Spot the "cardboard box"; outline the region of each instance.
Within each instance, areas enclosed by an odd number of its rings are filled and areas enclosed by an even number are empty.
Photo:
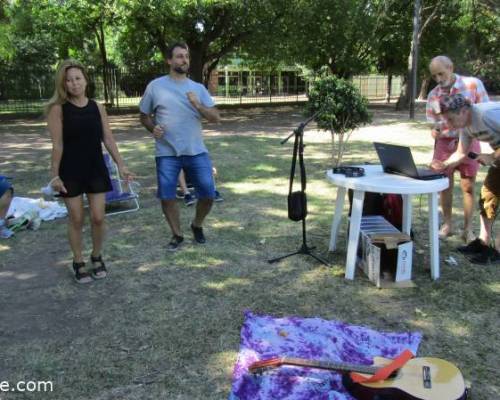
[[[358,265],[373,283],[378,287],[404,287],[415,286],[411,280],[412,258],[413,244],[409,236],[401,232],[381,216],[364,216],[361,221],[360,232],[360,238],[358,252]]]

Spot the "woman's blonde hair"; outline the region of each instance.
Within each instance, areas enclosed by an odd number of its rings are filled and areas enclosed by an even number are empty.
[[[79,62],[73,59],[66,59],[59,64],[55,76],[55,88],[54,93],[50,100],[46,103],[45,110],[46,115],[53,106],[57,104],[61,105],[68,101],[69,96],[67,92],[65,83],[66,75],[67,70],[71,68],[75,68],[79,69],[82,73],[87,83],[86,91],[88,92],[89,78],[84,66]]]

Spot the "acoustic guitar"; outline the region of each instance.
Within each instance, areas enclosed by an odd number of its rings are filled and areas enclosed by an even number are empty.
[[[356,383],[348,372],[356,372],[363,376],[368,377],[374,375],[380,368],[389,365],[393,360],[375,356],[373,365],[357,365],[346,363],[339,363],[284,357],[280,358],[273,358],[255,362],[249,366],[249,373],[260,374],[270,369],[288,365],[332,370],[343,372],[343,384],[352,396],[359,400],[466,400],[467,392],[463,377],[459,369],[448,361],[436,358],[413,358],[406,362],[403,367],[397,370],[388,378],[382,381]]]

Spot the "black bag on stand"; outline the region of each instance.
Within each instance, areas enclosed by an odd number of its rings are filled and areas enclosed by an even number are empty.
[[[328,266],[328,262],[310,251],[316,248],[307,246],[306,231],[307,201],[305,190],[306,190],[306,172],[304,164],[303,153],[304,146],[303,143],[303,131],[306,125],[313,120],[317,112],[306,121],[300,124],[298,128],[293,131],[295,137],[289,187],[289,191],[287,199],[288,213],[289,220],[302,222],[302,246],[296,251],[277,257],[268,260],[269,263],[274,263],[291,256],[301,254],[309,255],[318,261]],[[295,170],[297,155],[299,158],[301,181],[301,190],[293,192],[293,182],[295,174]],[[284,144],[292,135],[290,135],[280,144]]]
[[[291,221],[300,221],[306,218],[307,214],[307,199],[305,191],[306,189],[305,168],[302,154],[299,154],[299,159],[301,182],[301,190],[293,192],[293,184],[295,173],[295,169],[298,152],[298,148],[300,144],[299,140],[295,140],[293,154],[290,176],[288,200],[288,216]]]

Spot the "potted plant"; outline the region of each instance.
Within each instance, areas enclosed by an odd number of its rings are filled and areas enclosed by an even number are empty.
[[[332,142],[332,159],[334,168],[339,166],[345,151],[347,143],[353,130],[364,124],[371,122],[371,116],[368,111],[367,106],[367,99],[362,96],[359,91],[350,81],[336,77],[332,75],[325,75],[313,79],[310,83],[308,96],[309,100],[306,104],[306,112],[310,117],[316,113],[315,120],[319,128],[326,131],[330,131]]]

